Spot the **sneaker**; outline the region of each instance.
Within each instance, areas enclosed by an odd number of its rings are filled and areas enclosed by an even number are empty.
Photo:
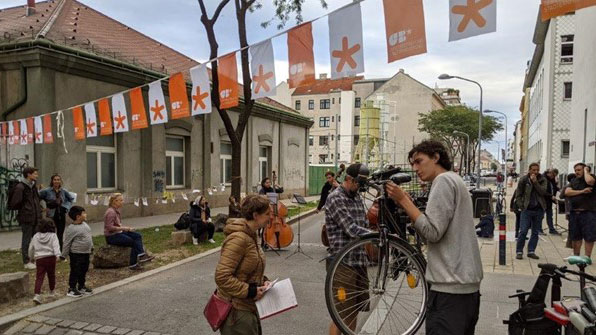
[[[211,239],[209,239],[208,242],[212,244],[215,244],[217,242],[215,240]]]
[[[67,296],[71,297],[78,298],[83,296],[84,295],[75,288],[70,288],[67,294]]]
[[[143,269],[141,265],[139,264],[141,263],[137,263],[133,265],[131,265],[130,264],[129,269],[134,270],[141,270]]]
[[[34,299],[33,297],[33,301],[36,302],[34,303],[38,305],[42,303],[41,299],[41,295],[39,294],[35,294]]]
[[[538,257],[535,253],[529,253],[528,252],[527,257],[530,258],[537,260],[539,259],[539,255]]]
[[[523,254],[521,253],[517,253],[516,258],[516,259],[521,260],[523,259]]]
[[[197,245],[199,244],[198,242],[198,238],[192,237],[192,239],[193,245]]]
[[[24,265],[24,267],[25,269],[34,270],[36,269],[36,267],[35,263],[28,263]]]
[[[53,290],[49,292],[48,296],[51,297],[55,297],[55,293]]]
[[[561,235],[561,233],[555,230],[556,231],[550,231],[549,234],[552,235]]]
[[[82,286],[84,287],[78,289],[79,292],[83,294],[88,295],[93,294],[93,290],[85,286]]]
[[[539,231],[539,235],[545,236],[547,234],[543,232],[545,231]]]
[[[150,256],[145,253],[140,255],[139,254],[138,261],[141,263],[148,262],[154,259],[155,258],[154,256]]]

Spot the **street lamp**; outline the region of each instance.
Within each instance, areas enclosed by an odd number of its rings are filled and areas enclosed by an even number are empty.
[[[504,175],[504,181],[506,180],[507,176],[506,170],[508,151],[507,124],[508,122],[507,115],[499,111],[487,110],[486,113],[499,114],[504,117],[505,121],[505,150],[504,165],[503,169]]]
[[[453,131],[453,134],[459,134],[464,135],[467,137],[466,148],[466,174],[470,174],[469,169],[470,165],[469,158],[469,135],[466,133],[459,131],[455,130],[457,131]]]
[[[480,156],[481,152],[482,124],[483,108],[482,110],[483,100],[483,90],[481,85],[476,81],[461,77],[457,76],[453,76],[448,74],[441,74],[437,79],[443,80],[454,79],[458,79],[476,84],[480,90],[480,95],[479,118],[478,140],[477,163],[477,184],[476,182],[477,188],[480,182],[480,170],[481,160]]]

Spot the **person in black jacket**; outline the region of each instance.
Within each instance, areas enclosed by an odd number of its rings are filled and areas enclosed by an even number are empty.
[[[319,203],[316,210],[317,214],[324,207],[328,196],[335,188],[339,186],[338,182],[335,179],[335,173],[331,171],[327,171],[325,174],[326,180],[327,180],[322,189],[320,198]]]
[[[515,238],[517,239],[519,233],[520,225],[520,217],[521,213],[518,209],[516,205],[516,199],[517,189],[513,194],[511,199],[510,206],[509,208],[511,212],[514,212],[516,218],[515,225]]]
[[[215,228],[214,224],[211,221],[210,209],[206,200],[203,196],[198,196],[196,200],[190,203],[190,208],[189,215],[191,223],[190,228],[193,235],[193,244],[198,245],[198,239],[204,232],[208,232],[208,241],[211,243],[216,243],[213,239]]]
[[[549,230],[549,234],[556,235],[561,235],[555,228],[553,222],[553,204],[556,200],[556,195],[559,190],[557,184],[556,175],[552,169],[549,169],[543,173],[547,180],[547,194],[545,198],[546,205],[545,214],[546,219]]]
[[[42,214],[38,191],[38,187],[36,183],[38,176],[38,169],[31,167],[27,167],[23,169],[22,177],[19,182],[14,188],[12,196],[10,199],[10,208],[19,210],[16,219],[22,231],[21,249],[23,262],[26,269],[35,269],[35,260],[31,260],[28,255],[29,245],[34,234],[37,226],[41,222]]]

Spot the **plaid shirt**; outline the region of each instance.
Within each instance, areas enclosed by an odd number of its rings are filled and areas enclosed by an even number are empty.
[[[329,241],[329,246],[328,251],[331,256],[335,256],[349,243],[358,236],[372,232],[366,228],[369,225],[366,217],[366,210],[362,199],[358,193],[353,199],[341,185],[333,191],[328,197],[326,203],[325,219],[326,229]],[[346,265],[351,266],[363,266],[367,264],[367,257],[364,248],[354,251],[346,258]]]

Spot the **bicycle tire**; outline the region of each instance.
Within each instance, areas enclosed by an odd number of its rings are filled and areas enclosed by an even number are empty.
[[[373,233],[364,236],[350,243],[338,253],[328,268],[325,284],[325,297],[328,311],[333,321],[343,334],[356,334],[342,318],[340,314],[349,312],[349,316],[356,313],[356,333],[377,334],[399,334],[406,335],[415,334],[423,324],[425,317],[429,289],[425,278],[426,262],[422,254],[405,241],[393,235],[388,235],[387,241],[390,255],[397,256],[389,262],[389,267],[384,264],[379,265],[378,259],[372,259],[370,251],[366,247],[378,247],[380,242],[379,233]],[[350,283],[342,282],[344,287],[336,284],[348,273],[345,266],[338,270],[341,264],[345,264],[344,259],[352,252],[361,248],[367,252],[368,263],[365,272],[354,273],[362,278],[362,274],[366,274],[367,286],[366,290],[358,290],[350,289]],[[385,272],[380,277],[385,277],[389,286],[400,285],[394,297],[388,288],[379,292],[370,283],[371,270],[375,280],[379,272]],[[414,293],[414,300],[397,297],[404,286]],[[400,320],[393,320],[394,315],[400,318],[410,309],[409,314],[415,318],[405,324]],[[395,305],[407,306],[398,312],[402,315],[393,312]],[[415,278],[415,287],[409,286],[410,276]],[[353,299],[353,305],[340,309],[347,306],[341,304]],[[396,332],[393,326],[405,328]],[[361,295],[364,295],[366,300],[359,301]],[[343,293],[343,302],[340,300]],[[411,304],[416,304],[413,308]]]

